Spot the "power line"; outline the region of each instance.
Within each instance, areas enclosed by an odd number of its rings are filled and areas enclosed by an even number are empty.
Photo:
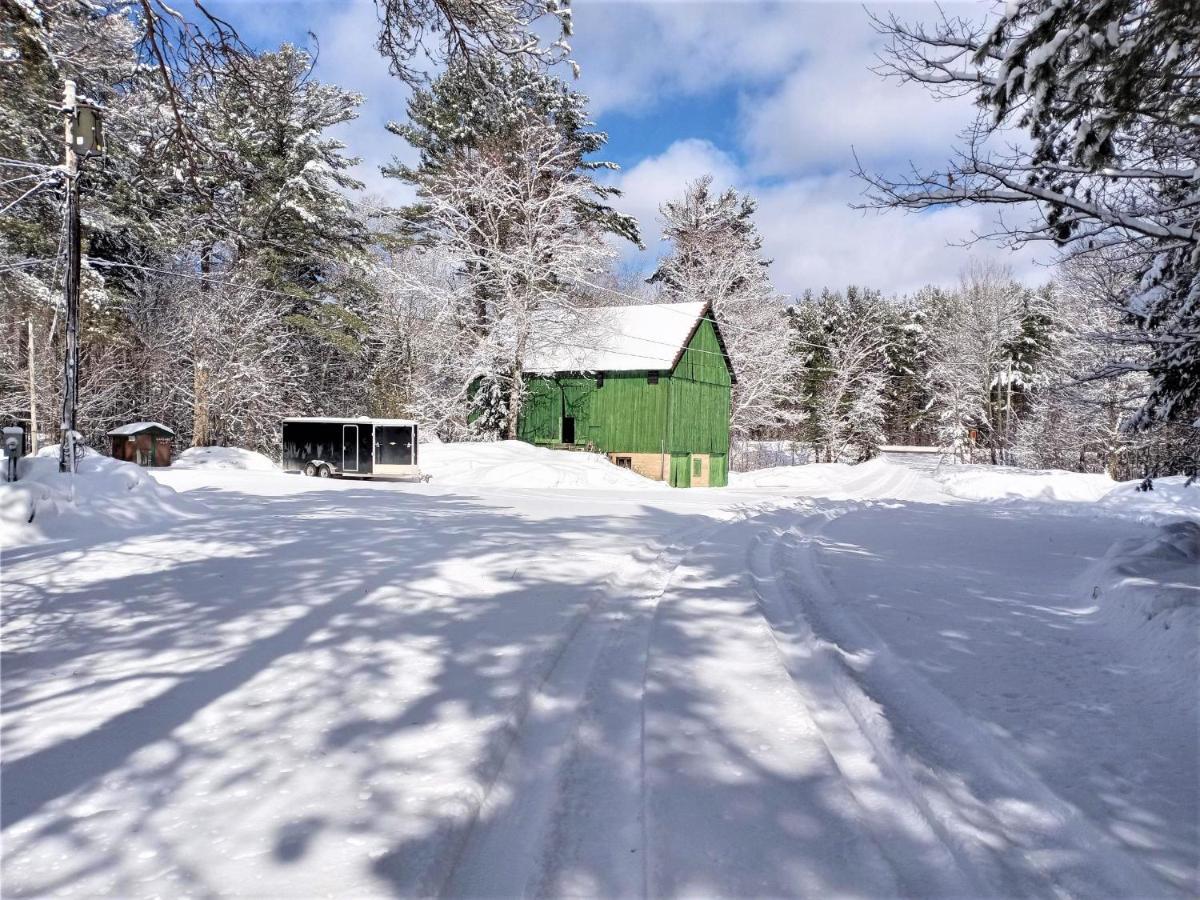
[[[59,165],[50,165],[0,157],[0,166],[4,166],[31,169],[42,171],[49,171],[59,169]]]
[[[45,177],[43,173],[39,172],[35,172],[30,174],[20,176],[0,182],[0,187],[24,181]]]
[[[41,259],[29,259],[6,265],[0,268],[0,272],[14,271],[21,269],[28,268],[43,264],[54,262],[55,258],[43,258]]]
[[[241,290],[245,290],[282,297],[293,301],[300,299],[295,295],[256,286],[226,281],[208,276],[185,273],[154,267],[121,262],[89,259],[89,265],[130,269],[226,286]],[[555,341],[559,346],[563,346],[600,352],[614,352],[611,347],[602,347],[570,341]],[[653,357],[638,353],[621,351],[625,355],[654,362],[659,365],[646,368],[661,369],[661,357]],[[409,313],[408,318],[431,324],[449,324],[443,319],[433,318]],[[707,353],[724,357],[722,354],[697,348],[692,348],[697,352]],[[675,346],[663,342],[663,346]]]
[[[54,178],[46,178],[35,185],[19,197],[0,209],[0,215],[3,215],[39,190],[55,180]]]

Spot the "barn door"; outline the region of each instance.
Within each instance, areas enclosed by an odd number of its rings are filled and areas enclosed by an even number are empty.
[[[342,472],[354,473],[359,471],[359,437],[357,425],[343,425]]]
[[[691,487],[691,460],[689,454],[671,454],[670,485],[674,487]]]

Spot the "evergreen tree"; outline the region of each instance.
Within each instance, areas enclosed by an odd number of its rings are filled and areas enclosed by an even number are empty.
[[[926,312],[927,300],[923,295],[900,299],[885,307],[884,314],[887,362],[884,387],[886,419],[884,431],[888,442],[905,445],[927,445],[937,442],[930,418],[930,410],[934,403],[933,388],[929,380],[930,342]]]
[[[818,458],[827,462],[850,462],[868,459],[885,440],[885,377],[888,364],[887,316],[882,299],[877,292],[851,286],[844,293],[825,290],[817,297],[808,292],[793,311],[792,318],[796,345],[804,361],[798,377],[799,402],[804,415],[800,431],[805,441],[813,446]]]
[[[555,76],[522,63],[492,55],[452,66],[427,89],[417,89],[408,103],[408,121],[388,124],[389,131],[403,138],[420,152],[420,161],[415,168],[396,161],[383,168],[383,174],[417,185],[423,179],[459,162],[464,154],[512,144],[522,130],[537,122],[549,125],[559,134],[565,152],[561,156],[562,175],[584,187],[574,202],[578,219],[641,246],[636,219],[616,211],[609,201],[621,195],[619,189],[595,181],[594,172],[617,169],[614,163],[589,159],[607,144],[607,133],[595,130],[586,113],[587,98]],[[417,219],[422,212],[419,205],[408,212]]]

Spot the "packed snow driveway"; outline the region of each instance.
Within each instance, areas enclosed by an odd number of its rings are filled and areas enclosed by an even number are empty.
[[[1175,896],[1195,892],[1197,784],[1194,653],[1150,669],[1155,639],[1125,640],[1118,622],[1099,621],[1082,583],[1114,540],[1150,535],[1155,523],[1052,506],[973,503],[950,497],[926,479],[888,465],[808,473],[803,492],[773,484],[736,490],[532,490],[316,481],[264,471],[180,470],[159,477],[184,492],[177,512],[118,529],[91,527],[19,542],[4,554],[3,827],[5,896],[605,895],[844,896]]]

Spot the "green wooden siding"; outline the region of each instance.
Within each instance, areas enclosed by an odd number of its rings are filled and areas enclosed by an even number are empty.
[[[526,381],[528,393],[518,430],[521,439],[537,444],[558,444],[561,440],[561,418],[570,415],[575,418],[575,443],[582,446],[590,443],[599,450],[607,452],[661,452],[663,448],[666,400],[669,389],[668,379],[664,376],[657,385],[648,383],[647,373],[641,372],[606,373],[600,388],[595,377],[565,375],[554,378],[535,377]]]
[[[671,453],[670,484],[689,487],[692,481],[689,454],[711,454],[710,484],[727,484],[726,455],[728,451],[731,379],[715,329],[708,319],[702,322],[672,372],[658,374],[657,384],[650,384],[650,372],[604,372],[601,385],[597,377],[572,374],[527,377],[527,395],[518,428],[518,437],[531,443],[549,445],[561,443],[563,416],[575,418],[575,444],[610,453]]]
[[[671,375],[670,419],[668,440],[669,450],[673,452],[724,454],[728,452],[731,385],[730,373],[725,363],[717,336],[710,321],[704,320]]]

